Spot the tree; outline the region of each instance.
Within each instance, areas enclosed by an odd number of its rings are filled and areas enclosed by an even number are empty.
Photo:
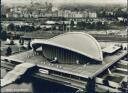
[[[10,45],[14,45],[14,41],[12,40],[11,39]]]
[[[85,22],[83,20],[82,22],[78,22],[77,25],[79,29],[84,29],[85,27]]]
[[[20,37],[19,41],[20,45],[22,41]]]
[[[8,56],[12,54],[12,50],[9,46],[6,51],[6,56]]]
[[[74,23],[74,22],[75,21],[71,20],[71,24],[70,24],[73,29]]]
[[[19,25],[17,25],[15,26],[16,30],[16,31],[20,31],[20,29],[21,29]]]
[[[12,23],[10,23],[7,28],[9,29],[7,30],[13,30],[11,31],[15,30],[15,25]]]
[[[2,40],[6,40],[7,39],[7,35],[6,31],[2,31],[0,35],[0,37]]]
[[[102,22],[98,21],[96,24],[96,29],[98,29],[98,30],[102,28]]]

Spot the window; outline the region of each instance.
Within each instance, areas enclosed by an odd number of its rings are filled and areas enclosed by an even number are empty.
[[[64,73],[62,73],[62,76],[69,77],[70,79],[70,74]]]
[[[75,79],[79,79],[79,77],[74,75],[71,75],[71,78]]]
[[[80,80],[85,81],[87,81],[87,78],[80,77]]]

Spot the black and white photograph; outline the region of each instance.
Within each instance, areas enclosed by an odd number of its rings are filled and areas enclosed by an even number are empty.
[[[1,58],[0,73],[0,93],[101,93],[109,93],[113,92],[118,93],[128,93],[128,0],[1,0],[0,23],[0,54]]]

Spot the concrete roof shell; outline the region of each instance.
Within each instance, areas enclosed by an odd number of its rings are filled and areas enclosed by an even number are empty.
[[[95,38],[94,38],[90,35],[84,32],[68,32],[63,34],[62,34],[46,40],[41,40],[37,39],[33,41],[32,40],[32,44],[45,44],[58,47],[62,48],[78,53],[88,57],[95,60],[99,61],[103,61],[103,57],[101,48],[99,44]]]

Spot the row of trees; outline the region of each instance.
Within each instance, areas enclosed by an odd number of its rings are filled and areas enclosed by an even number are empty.
[[[8,38],[9,39],[13,38],[14,39],[19,39],[21,35],[19,34],[12,34],[11,32],[7,33],[6,31],[1,30],[0,39],[2,40],[6,40]]]
[[[10,56],[12,53],[12,48],[9,46],[6,50],[6,51],[5,55],[8,56]],[[31,49],[30,42],[32,41],[28,41],[27,47],[22,46],[18,48],[21,48],[29,50]],[[24,42],[18,42],[22,45],[24,45]],[[13,44],[12,44],[11,43],[10,41],[10,46],[11,45],[13,45],[14,43],[13,39],[12,42],[13,40]],[[19,50],[19,52],[20,52],[20,51]]]
[[[126,12],[119,10],[116,11],[111,13],[110,11],[109,13],[104,10],[105,11],[100,12],[97,12],[97,16],[101,18],[113,19],[117,19],[119,17],[127,18],[127,14],[128,16],[127,12]]]
[[[123,20],[119,22],[119,25],[127,26],[128,24],[128,20]]]
[[[81,29],[86,29],[84,28],[91,29],[98,29],[96,30],[104,29],[108,29],[109,28],[107,22],[101,23],[103,22],[97,21],[99,22],[91,22],[93,23],[88,22],[88,23],[83,21],[82,22],[78,22],[77,25],[78,28]]]
[[[8,25],[7,29],[11,31],[17,31],[30,32],[41,29],[40,27],[36,27],[27,25],[20,25],[22,26],[18,25],[15,25],[12,23]]]
[[[92,20],[91,22],[81,21],[82,22],[77,22],[77,24],[73,23],[75,22],[73,21],[72,20],[70,24],[66,24],[64,23],[61,25],[56,25],[56,24],[51,26],[51,28],[43,29],[46,30],[60,30],[60,31],[64,30],[75,29],[79,30],[90,29],[95,29],[100,30],[105,29],[103,30],[109,29],[109,26],[107,22],[100,22],[102,21],[95,22]],[[58,26],[58,29],[55,28]]]

